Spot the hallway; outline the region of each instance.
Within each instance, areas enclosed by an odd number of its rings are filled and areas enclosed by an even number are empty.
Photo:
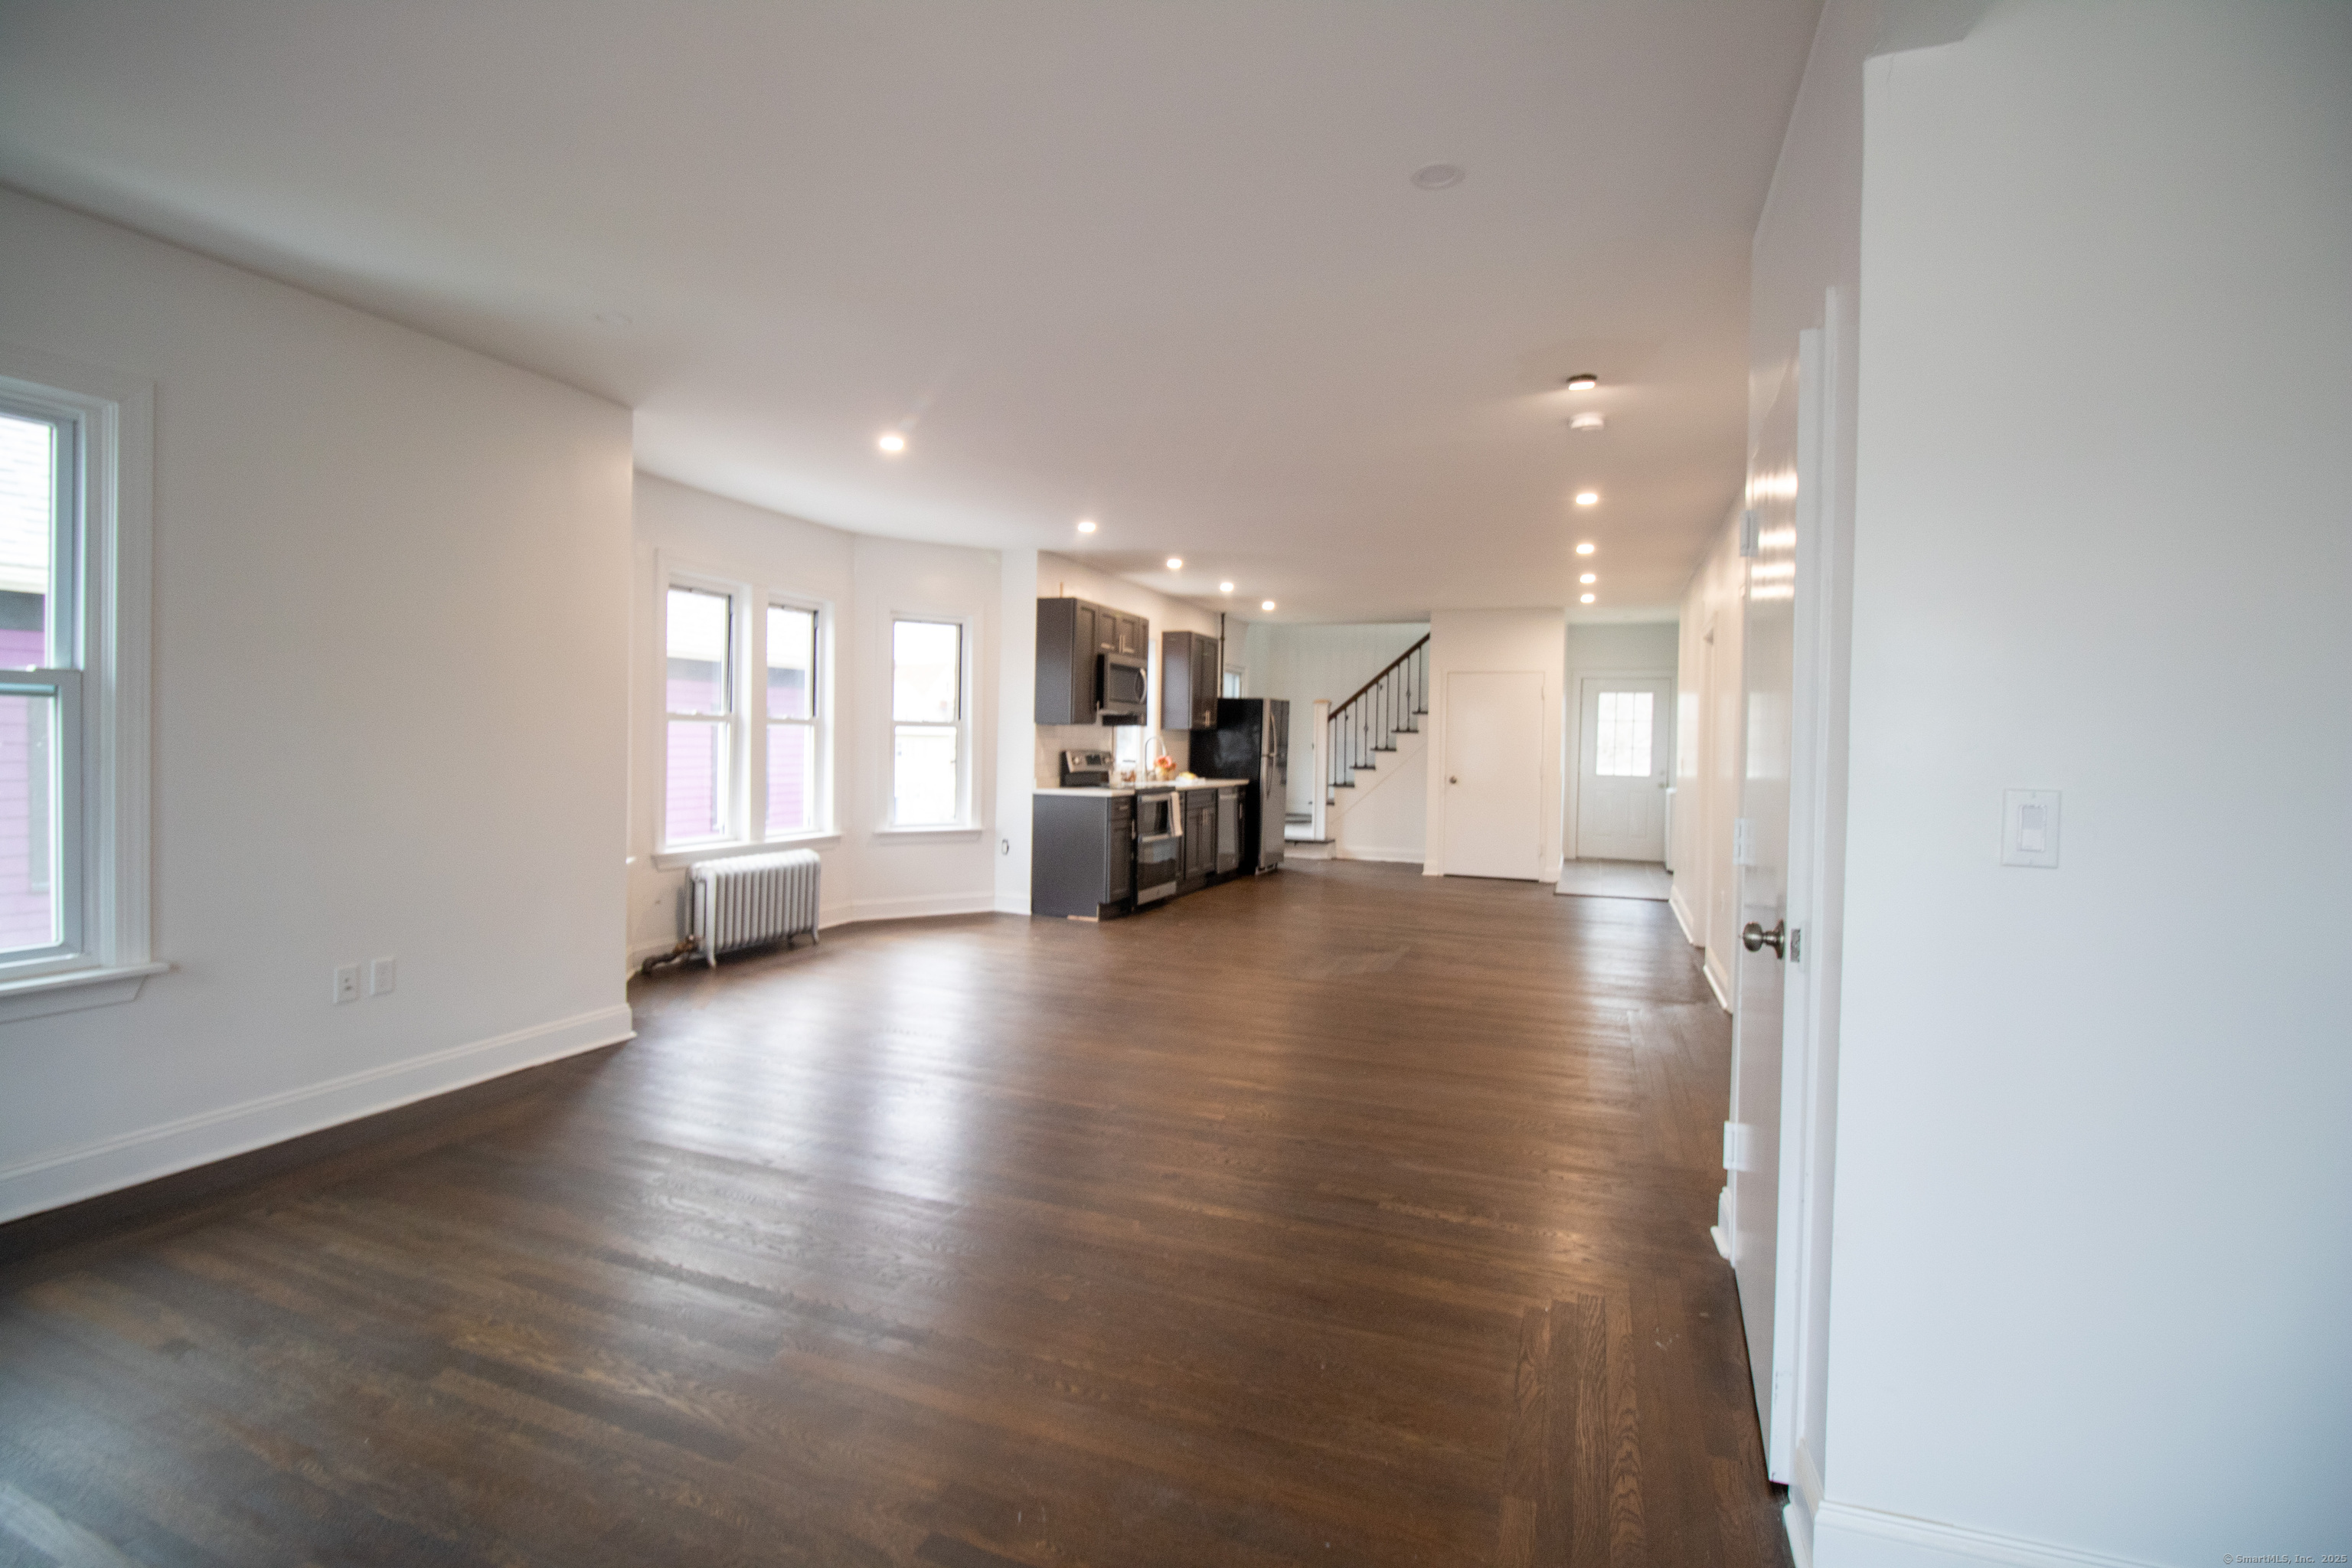
[[[1761,1465],[1729,1272],[1710,1246],[1730,1034],[1664,904],[1555,896],[1550,885],[1424,879],[1410,867],[1314,861],[1104,926],[992,916],[846,928],[801,949],[636,984],[637,1040],[393,1115],[384,1138],[136,1222],[0,1232],[0,1558],[190,1563],[1173,1564],[1784,1563],[1787,1552]]]

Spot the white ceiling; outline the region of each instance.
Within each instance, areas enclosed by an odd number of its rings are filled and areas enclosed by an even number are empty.
[[[308,287],[630,405],[645,468],[841,528],[990,545],[1038,544],[1213,604],[1221,575],[1299,620],[1405,618],[1437,608],[1574,605],[1580,568],[1600,573],[1598,613],[1614,617],[1668,607],[1740,486],[1745,426],[1747,256],[1820,0],[725,0],[652,5],[640,0],[0,0],[0,179]],[[1417,190],[1409,174],[1439,160],[1468,170],[1454,189]],[[1601,436],[1568,435],[1566,416],[1589,405],[1609,416]],[[1586,368],[1605,377],[1600,394],[1570,394],[1560,379]],[[903,426],[908,452],[883,458],[876,435]]]

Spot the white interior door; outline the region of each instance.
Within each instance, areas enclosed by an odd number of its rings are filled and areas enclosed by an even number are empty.
[[[1577,858],[1659,862],[1664,860],[1664,795],[1671,782],[1672,681],[1661,677],[1590,676],[1581,680],[1576,853]]]
[[[1541,798],[1544,711],[1543,677],[1539,671],[1450,672],[1444,696],[1444,870],[1447,874],[1532,880],[1539,878],[1543,855]]]
[[[1786,1424],[1774,1418],[1780,1385],[1775,1326],[1783,1081],[1784,996],[1798,491],[1798,376],[1792,373],[1770,409],[1751,459],[1748,489],[1753,548],[1747,565],[1742,666],[1746,731],[1735,870],[1742,944],[1738,955],[1730,1121],[1727,1141],[1728,1244],[1738,1289],[1761,1428],[1766,1435],[1768,1469],[1774,1479],[1787,1479]]]

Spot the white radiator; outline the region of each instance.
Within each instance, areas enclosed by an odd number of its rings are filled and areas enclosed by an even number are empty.
[[[690,868],[693,931],[697,953],[714,968],[719,953],[807,932],[814,937],[818,931],[820,858],[814,850],[796,850],[697,863]]]

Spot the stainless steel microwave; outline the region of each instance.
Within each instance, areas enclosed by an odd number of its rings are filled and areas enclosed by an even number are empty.
[[[1097,718],[1104,724],[1141,724],[1148,715],[1148,664],[1143,657],[1118,653],[1098,654],[1097,687]]]

